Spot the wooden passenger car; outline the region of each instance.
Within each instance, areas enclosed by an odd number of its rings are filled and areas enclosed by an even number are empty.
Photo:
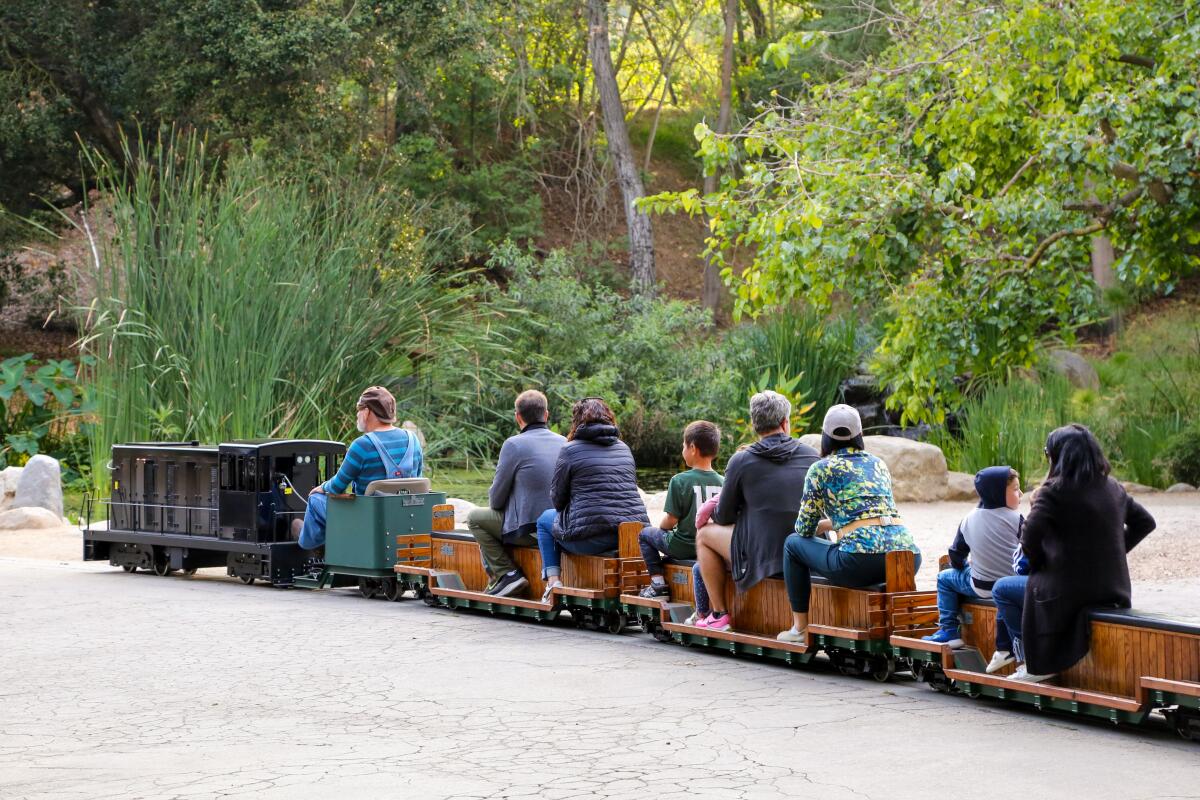
[[[665,566],[670,600],[641,598],[635,592],[649,580],[643,572],[626,579],[621,600],[656,638],[776,659],[791,664],[805,664],[817,651],[824,651],[837,667],[846,674],[870,673],[879,680],[888,680],[895,666],[888,638],[896,630],[918,637],[932,631],[936,620],[935,593],[916,591],[913,553],[905,552],[888,553],[886,583],[857,590],[831,585],[814,575],[807,643],[779,643],[775,635],[791,626],[791,612],[782,578],[767,578],[745,594],[737,593],[731,581],[727,583],[725,602],[737,628],[724,632],[707,630],[684,623],[693,611],[692,562],[670,562]],[[636,536],[632,543],[622,540],[622,555],[636,548]]]
[[[552,620],[563,610],[570,612],[574,620],[619,633],[629,622],[619,599],[623,559],[616,553],[593,556],[562,553],[562,585],[547,602],[540,601],[546,585],[541,578],[541,557],[536,547],[512,547],[513,557],[529,582],[526,597],[495,597],[484,592],[488,582],[477,541],[469,534],[442,527],[432,533],[431,565],[397,563],[395,570],[397,574],[424,581],[426,601],[431,605],[484,610],[488,612]]]
[[[938,688],[958,690],[972,696],[984,695],[1031,704],[1037,707],[1099,716],[1115,722],[1141,722],[1154,709],[1163,709],[1181,735],[1200,737],[1200,625],[1127,610],[1095,611],[1091,613],[1091,648],[1083,660],[1049,682],[1036,684],[1011,680],[1011,666],[992,676],[983,670],[993,653],[997,609],[991,601],[973,600],[963,603],[962,648],[953,650],[906,633],[896,633],[890,638],[897,657],[912,661],[914,674]]]

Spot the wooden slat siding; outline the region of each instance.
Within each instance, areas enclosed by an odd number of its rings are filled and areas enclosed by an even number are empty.
[[[529,587],[525,595],[535,599],[540,599],[545,589],[545,584],[541,577],[541,556],[537,547],[512,547],[510,551],[514,560],[523,573],[529,583]]]
[[[888,551],[885,558],[886,566],[886,588],[889,593],[913,591],[916,589],[915,580],[915,556],[910,550]]]
[[[962,605],[962,609],[970,614],[972,621],[962,626],[961,634],[965,644],[974,647],[979,650],[985,662],[990,660],[995,651],[996,609],[992,606],[975,604],[965,601]],[[1015,671],[1015,665],[1008,665],[995,674],[999,676],[1006,676]]]
[[[1144,676],[1139,679],[1142,689],[1167,691],[1193,697],[1200,697],[1200,683],[1194,682],[1167,680],[1148,676]]]
[[[642,559],[627,559],[620,559],[620,585],[622,593],[635,594],[644,586],[650,583],[649,574]]]
[[[642,522],[633,521],[621,523],[618,528],[618,537],[619,541],[618,554],[620,558],[641,558],[641,553],[638,538],[645,526]]]
[[[690,566],[686,566],[674,564],[665,564],[665,578],[670,591],[670,601],[695,606],[694,588],[692,584],[692,570]]]
[[[396,563],[403,563],[428,566],[432,558],[431,536],[427,534],[401,534],[396,536]]]
[[[432,530],[444,532],[453,531],[455,527],[455,523],[454,506],[449,504],[439,504],[432,507]]]
[[[489,578],[483,567],[478,544],[474,541],[461,541],[454,539],[437,539],[433,544],[433,568],[457,573],[468,590],[478,592],[486,588]]]

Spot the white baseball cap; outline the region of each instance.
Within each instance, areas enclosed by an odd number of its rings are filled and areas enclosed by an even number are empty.
[[[860,415],[854,407],[844,404],[838,404],[829,408],[824,418],[822,431],[832,439],[840,441],[846,441],[854,439],[862,434],[862,425]]]

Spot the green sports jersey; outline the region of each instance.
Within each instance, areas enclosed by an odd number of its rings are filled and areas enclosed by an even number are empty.
[[[712,470],[690,469],[671,478],[667,491],[664,512],[677,518],[678,522],[673,530],[668,533],[667,542],[670,556],[677,558],[694,559],[696,534],[695,517],[699,506],[719,492],[724,477]]]

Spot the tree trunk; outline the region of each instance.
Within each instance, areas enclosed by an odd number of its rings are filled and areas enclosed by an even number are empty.
[[[631,145],[625,120],[624,109],[616,80],[610,49],[606,0],[587,0],[589,31],[588,43],[594,83],[598,94],[609,153],[612,158],[623,200],[628,229],[632,285],[635,295],[653,296],[656,282],[652,228],[649,216],[635,207],[635,202],[645,194]]]
[[[715,133],[723,136],[729,132],[732,109],[733,36],[737,21],[739,0],[724,0],[724,35],[721,72],[720,99],[720,106]],[[721,296],[721,282],[718,266],[710,255],[705,258],[704,280],[702,299],[704,307],[712,311],[715,319]],[[716,191],[718,187],[718,175],[715,169],[711,174],[705,175],[703,190],[706,196]]]
[[[1117,287],[1118,283],[1114,267],[1115,255],[1111,239],[1105,235],[1097,235],[1091,239],[1091,263],[1093,278],[1102,295],[1106,295],[1108,291]],[[1123,328],[1122,310],[1118,307],[1113,307],[1111,311],[1111,315],[1105,327],[1109,333],[1118,332]],[[1105,306],[1107,306],[1109,298],[1105,298]]]
[[[766,17],[760,4],[759,0],[743,0],[743,4],[751,21],[756,41],[761,42],[766,41],[769,37]]]

